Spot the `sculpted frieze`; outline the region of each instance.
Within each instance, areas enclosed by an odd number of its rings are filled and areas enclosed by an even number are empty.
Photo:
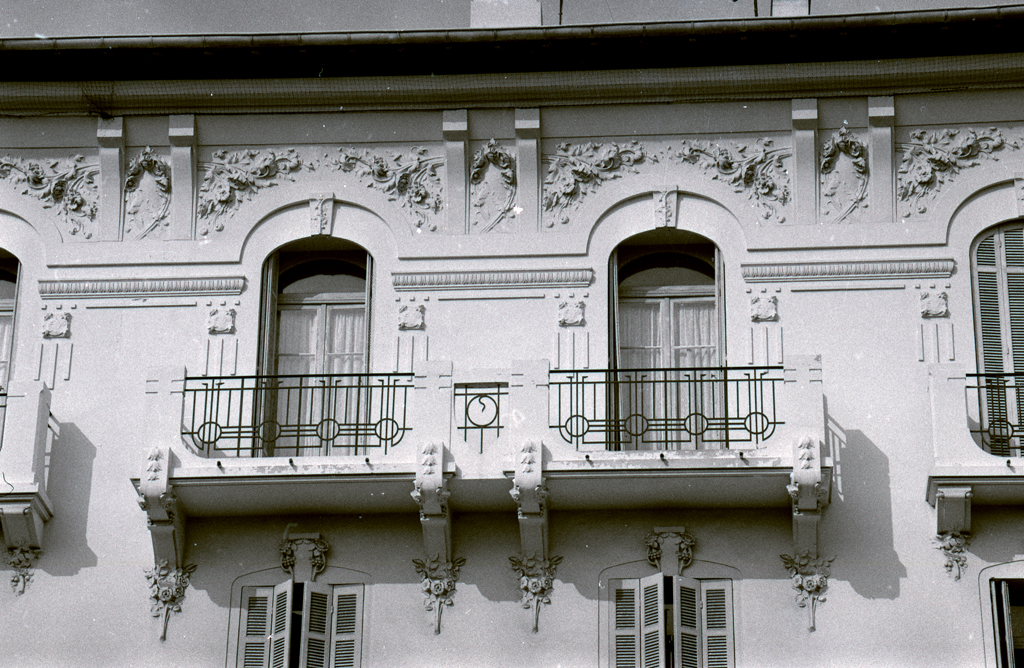
[[[903,153],[897,175],[897,194],[901,207],[901,216],[908,217],[914,214],[923,214],[945,185],[952,183],[959,175],[961,170],[980,165],[983,160],[998,160],[997,153],[1005,149],[1021,149],[1022,140],[1006,141],[999,130],[993,127],[979,133],[970,128],[927,131],[918,129],[910,133],[910,141],[897,144],[897,149]]]
[[[27,160],[8,156],[0,158],[0,179],[10,181],[17,186],[21,186],[20,193],[41,201],[44,208],[52,209],[56,212],[61,232],[83,239],[90,239],[94,232],[94,223],[98,209],[98,191],[96,179],[99,173],[99,164],[88,162],[83,155],[74,155],[68,158],[42,161]]]
[[[822,147],[820,166],[821,194],[821,214],[823,222],[839,223],[850,219],[858,210],[867,206],[868,181],[867,150],[866,146],[844,126],[837,134],[828,139]]]
[[[776,147],[771,139],[758,138],[753,145],[734,143],[730,146],[702,140],[683,140],[678,150],[669,149],[669,158],[677,163],[695,165],[712,178],[729,184],[736,193],[744,193],[754,203],[761,218],[766,221],[781,223],[785,222],[785,208],[791,199],[790,178],[785,161],[793,155],[790,147]]]
[[[492,138],[487,144],[474,154],[471,166],[470,181],[473,232],[482,233],[493,231],[503,231],[515,216],[514,208],[516,199],[515,158]]]
[[[213,161],[199,163],[199,171],[204,173],[198,196],[199,235],[206,236],[212,231],[223,231],[224,227],[220,217],[233,215],[243,203],[249,200],[262,189],[274,186],[285,180],[294,181],[293,174],[305,165],[294,149],[262,150],[245,149],[237,151],[220,150],[213,153]],[[307,169],[312,169],[312,165],[306,164]]]
[[[596,191],[604,182],[621,177],[623,173],[639,173],[637,166],[645,161],[656,162],[657,158],[646,153],[643,146],[637,140],[621,145],[614,143],[586,143],[578,144],[562,143],[558,145],[556,153],[541,158],[548,166],[543,189],[543,205],[544,225],[549,228],[554,227],[556,223],[563,225],[569,223],[569,214],[577,208],[588,195]]]
[[[406,153],[393,151],[387,157],[369,150],[338,148],[339,157],[326,159],[327,164],[337,170],[348,173],[355,173],[366,186],[382,192],[387,198],[414,214],[416,228],[437,231],[437,224],[433,217],[443,208],[441,179],[437,170],[444,162],[443,156],[428,156],[426,147],[413,147]]]
[[[162,238],[169,223],[168,216],[171,199],[171,168],[165,161],[154,155],[149,146],[144,151],[130,162],[127,168],[124,187],[125,210],[124,239]]]

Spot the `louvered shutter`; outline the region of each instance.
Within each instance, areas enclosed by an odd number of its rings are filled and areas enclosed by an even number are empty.
[[[289,580],[273,588],[271,633],[269,641],[270,649],[270,668],[289,668],[291,617],[293,590],[293,582]]]
[[[242,604],[239,629],[240,637],[239,649],[236,664],[239,668],[268,668],[269,655],[270,603],[275,591],[270,587],[245,587],[242,593]]]
[[[674,655],[674,668],[701,668],[701,657],[700,584],[697,580],[674,575],[673,582],[673,592],[676,596],[675,601],[675,612],[673,621]]]
[[[304,582],[302,609],[302,627],[300,639],[300,668],[328,668],[329,636],[331,608],[332,587],[314,582]]]
[[[361,661],[362,618],[363,610],[363,585],[338,585],[333,587],[334,620],[331,626],[330,641],[332,656],[331,668],[359,668]]]
[[[641,598],[641,668],[660,668],[663,664],[665,653],[665,632],[663,608],[664,594],[663,588],[664,576],[659,573],[640,580]]]
[[[611,654],[614,668],[638,668],[640,656],[640,628],[639,621],[640,615],[639,596],[640,582],[637,578],[625,580],[610,580],[609,585],[611,592]]]
[[[733,627],[732,580],[704,580],[699,582],[703,601],[701,613],[703,643],[704,668],[731,668],[735,665],[734,654]]]

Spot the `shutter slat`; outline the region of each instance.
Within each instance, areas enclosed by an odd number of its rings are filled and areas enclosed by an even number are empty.
[[[335,644],[333,668],[355,668],[355,641],[351,639],[337,641]]]

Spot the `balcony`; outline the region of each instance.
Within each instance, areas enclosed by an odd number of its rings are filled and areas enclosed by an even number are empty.
[[[407,410],[413,375],[392,373],[270,376],[188,377],[183,381],[182,436],[201,457],[299,457],[365,454],[379,448],[385,453],[401,442],[409,430]]]
[[[970,513],[972,505],[1024,505],[1024,459],[1021,447],[1021,410],[1024,406],[1024,375],[1006,374],[967,374],[961,364],[934,364],[929,367],[934,461],[928,477],[926,499],[937,511],[937,532],[970,532]]]

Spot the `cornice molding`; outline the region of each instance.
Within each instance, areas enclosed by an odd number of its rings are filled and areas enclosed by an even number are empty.
[[[951,259],[941,260],[860,261],[841,262],[801,263],[757,264],[742,265],[741,269],[745,281],[749,283],[767,282],[853,280],[934,278],[949,278],[954,271],[955,261]]]
[[[214,295],[239,295],[245,287],[245,277],[205,278],[175,279],[137,279],[83,280],[39,280],[39,295],[44,299],[130,297],[164,297]]]
[[[570,288],[586,288],[593,282],[594,274],[592,269],[548,271],[539,270],[475,272],[442,272],[396,273],[392,275],[393,287],[398,291],[472,289],[500,289],[549,287]]]

